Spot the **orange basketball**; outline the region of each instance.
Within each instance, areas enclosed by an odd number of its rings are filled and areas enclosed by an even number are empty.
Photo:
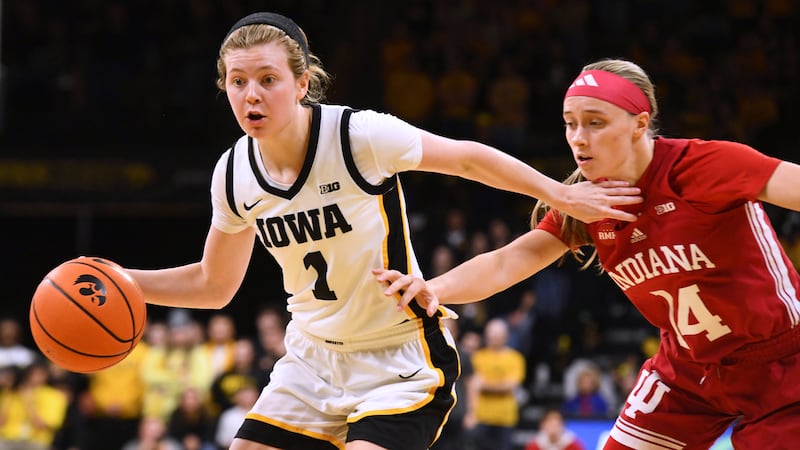
[[[55,364],[73,372],[94,372],[111,366],[121,361],[131,352],[141,339],[146,319],[146,306],[143,294],[137,283],[117,264],[102,258],[83,256],[61,264],[48,273],[38,286],[32,298],[29,317],[33,338],[43,354]]]

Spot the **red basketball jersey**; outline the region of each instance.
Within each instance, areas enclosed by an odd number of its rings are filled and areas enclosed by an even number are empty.
[[[640,215],[636,222],[602,221],[587,225],[603,268],[647,319],[662,330],[662,351],[674,357],[708,363],[715,363],[747,343],[763,341],[800,324],[799,276],[782,248],[761,203],[756,200],[780,161],[762,154],[747,146],[731,142],[669,139],[655,139],[654,158],[637,184],[642,190],[644,203],[624,208]],[[559,236],[560,230],[557,217],[549,213],[538,227]]]

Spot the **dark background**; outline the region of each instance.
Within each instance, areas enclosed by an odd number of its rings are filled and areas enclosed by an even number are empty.
[[[453,137],[475,139],[492,144],[561,179],[573,168],[563,136],[559,109],[564,90],[584,64],[603,57],[625,57],[638,63],[654,78],[661,109],[661,129],[664,135],[740,140],[768,154],[797,162],[798,48],[800,6],[797,0],[748,1],[640,0],[526,0],[491,2],[480,0],[420,0],[404,2],[346,1],[285,1],[173,0],[105,1],[7,0],[2,3],[2,81],[0,101],[0,244],[6,256],[2,269],[3,298],[0,313],[26,320],[30,297],[44,274],[61,262],[79,255],[100,255],[131,267],[166,267],[199,260],[210,217],[208,187],[211,170],[219,155],[241,134],[224,97],[215,87],[217,48],[231,24],[250,12],[269,10],[290,15],[308,33],[311,48],[335,77],[328,102],[392,112],[416,125]],[[492,218],[502,218],[515,234],[525,230],[532,201],[438,175],[404,174],[418,255],[427,272],[432,249],[443,240],[446,213],[454,208],[465,212],[470,230],[484,229]],[[227,309],[236,315],[241,330],[249,333],[257,306],[285,300],[277,268],[269,255],[259,246],[242,289]],[[444,92],[472,93],[455,109]],[[786,220],[786,211],[770,210],[778,229]],[[466,74],[467,88],[449,79],[452,73]],[[164,315],[162,308],[150,307],[151,315]]]

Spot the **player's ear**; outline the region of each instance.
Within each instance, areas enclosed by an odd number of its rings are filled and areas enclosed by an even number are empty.
[[[297,102],[301,101],[305,97],[310,85],[310,73],[307,69],[297,80]]]
[[[636,140],[643,136],[649,129],[650,118],[650,113],[644,111],[635,116],[635,121],[636,125],[633,136],[634,140]]]

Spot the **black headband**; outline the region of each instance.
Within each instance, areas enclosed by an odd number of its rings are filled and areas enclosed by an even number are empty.
[[[292,19],[276,13],[264,12],[260,12],[251,14],[237,21],[230,29],[225,38],[226,39],[237,29],[248,25],[261,24],[274,26],[282,31],[299,44],[304,54],[306,65],[309,68],[309,51],[307,43],[303,33],[300,28]]]

